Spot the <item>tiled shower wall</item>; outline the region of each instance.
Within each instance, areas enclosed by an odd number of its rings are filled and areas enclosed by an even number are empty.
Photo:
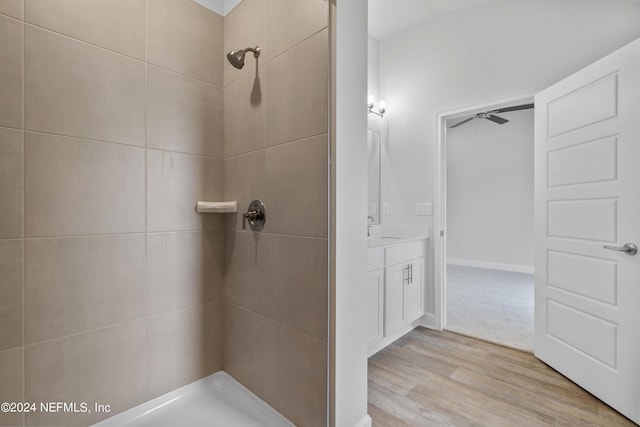
[[[327,307],[328,41],[326,0],[245,0],[224,19],[189,0],[0,0],[0,369],[0,401],[61,401],[111,404],[113,414],[223,368],[298,425],[319,426],[326,424]],[[254,197],[267,204],[267,225],[259,235],[241,229],[241,215],[197,215],[193,209],[196,200],[224,200],[237,200],[242,211]],[[85,425],[106,415],[0,414],[0,425]],[[224,51],[257,45],[263,50],[257,63],[249,53],[244,70],[237,70],[224,61]]]
[[[196,200],[220,200],[224,197],[223,124],[223,18],[189,0],[0,0],[0,401],[95,402],[112,405],[113,414],[223,368],[223,315],[224,221],[220,216],[200,216],[193,211]],[[85,425],[106,416],[102,414],[0,414],[0,425]]]
[[[225,228],[225,276],[224,295],[225,317],[224,369],[299,426],[327,426],[328,266],[328,110],[329,68],[328,2],[324,0],[243,0],[224,20],[224,51],[260,45],[262,52],[257,62],[247,53],[245,68],[238,70],[224,62],[224,126],[225,198],[238,201],[240,210],[245,210],[252,199],[257,198],[265,202],[267,219],[263,232],[256,234],[242,228],[241,215],[227,217]]]

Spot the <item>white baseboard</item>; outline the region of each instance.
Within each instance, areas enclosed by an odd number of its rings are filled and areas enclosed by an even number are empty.
[[[354,427],[371,427],[372,425],[372,421],[371,417],[367,414],[364,418],[357,423]]]
[[[440,330],[441,330],[438,325],[438,320],[437,320],[435,315],[431,313],[425,313],[420,319],[420,326],[422,326],[429,329]]]
[[[511,264],[507,264],[497,263],[482,261],[461,259],[451,258],[447,258],[447,264],[471,267],[490,269],[507,271],[514,272],[533,274],[534,272],[534,266],[527,266]]]

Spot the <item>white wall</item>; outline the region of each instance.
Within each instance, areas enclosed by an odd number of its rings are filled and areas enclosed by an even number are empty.
[[[380,94],[387,102],[386,122],[389,130],[383,145],[383,201],[391,204],[391,214],[383,217],[382,222],[388,224],[431,224],[431,217],[415,217],[415,202],[433,200],[435,120],[436,113],[544,88],[640,36],[640,2],[545,0],[499,0],[484,5],[442,15],[380,43]]]
[[[368,114],[367,156],[368,162],[368,215],[373,219],[373,223],[380,224],[380,145],[381,139],[379,125],[380,121],[378,115]],[[367,76],[367,95],[371,94],[377,97],[378,93],[379,69],[379,48],[377,40],[368,35]]]
[[[487,120],[475,119],[465,124],[447,131],[447,257],[453,259],[483,263],[512,265],[515,270],[525,267],[533,268],[534,190],[534,118],[533,109],[497,114],[510,121],[501,126]]]
[[[365,54],[367,50],[367,0],[351,0],[338,2],[332,1],[332,14],[335,21],[335,95],[335,133],[333,165],[335,169],[335,225],[335,238],[333,243],[335,252],[334,312],[334,414],[336,427],[364,427],[372,423],[367,413],[367,317],[365,304],[361,304],[365,294],[367,242],[366,238],[367,187],[367,145],[366,80],[367,64]]]
[[[370,36],[368,36],[368,41],[367,48],[368,53],[367,60],[367,87],[368,93],[378,96],[379,78],[379,44],[377,40]]]

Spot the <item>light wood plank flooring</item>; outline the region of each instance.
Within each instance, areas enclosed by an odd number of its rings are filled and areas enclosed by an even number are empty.
[[[510,349],[450,332],[441,332],[418,328],[369,359],[368,392],[369,403],[368,408],[374,426],[572,426],[632,426],[636,425],[537,359],[532,354]]]

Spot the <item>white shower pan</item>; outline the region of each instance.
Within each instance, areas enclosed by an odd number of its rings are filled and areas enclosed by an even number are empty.
[[[212,375],[172,391],[93,425],[95,427],[204,427],[294,427],[296,426],[222,370]]]

